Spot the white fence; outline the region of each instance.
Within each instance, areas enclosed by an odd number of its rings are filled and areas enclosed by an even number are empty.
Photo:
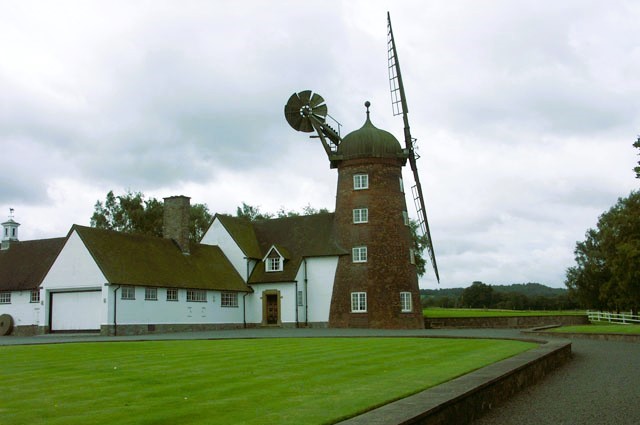
[[[587,314],[590,321],[607,321],[612,323],[627,324],[640,324],[640,316],[624,313],[619,314],[615,313],[595,311],[587,311]]]

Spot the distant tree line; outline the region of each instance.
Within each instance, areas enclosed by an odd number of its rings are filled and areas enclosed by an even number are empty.
[[[476,308],[522,310],[569,310],[578,308],[577,303],[570,299],[568,291],[563,288],[553,288],[537,283],[516,284],[508,285],[491,285],[476,280],[468,288],[453,288],[434,290],[421,290],[423,307],[460,308]]]

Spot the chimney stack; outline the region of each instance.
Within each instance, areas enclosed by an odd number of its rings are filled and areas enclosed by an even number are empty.
[[[190,246],[189,237],[190,201],[190,197],[180,195],[164,198],[163,233],[163,237],[174,240],[178,245],[184,254],[188,255],[190,253],[189,244]]]

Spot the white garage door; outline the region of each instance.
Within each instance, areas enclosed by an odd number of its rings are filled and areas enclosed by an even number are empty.
[[[101,291],[88,291],[86,292],[73,292],[53,293],[51,301],[51,330],[54,331],[100,330],[102,302]]]

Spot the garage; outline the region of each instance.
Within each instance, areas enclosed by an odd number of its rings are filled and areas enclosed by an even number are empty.
[[[101,323],[102,297],[101,291],[68,292],[51,293],[51,332],[70,331],[99,331]]]

